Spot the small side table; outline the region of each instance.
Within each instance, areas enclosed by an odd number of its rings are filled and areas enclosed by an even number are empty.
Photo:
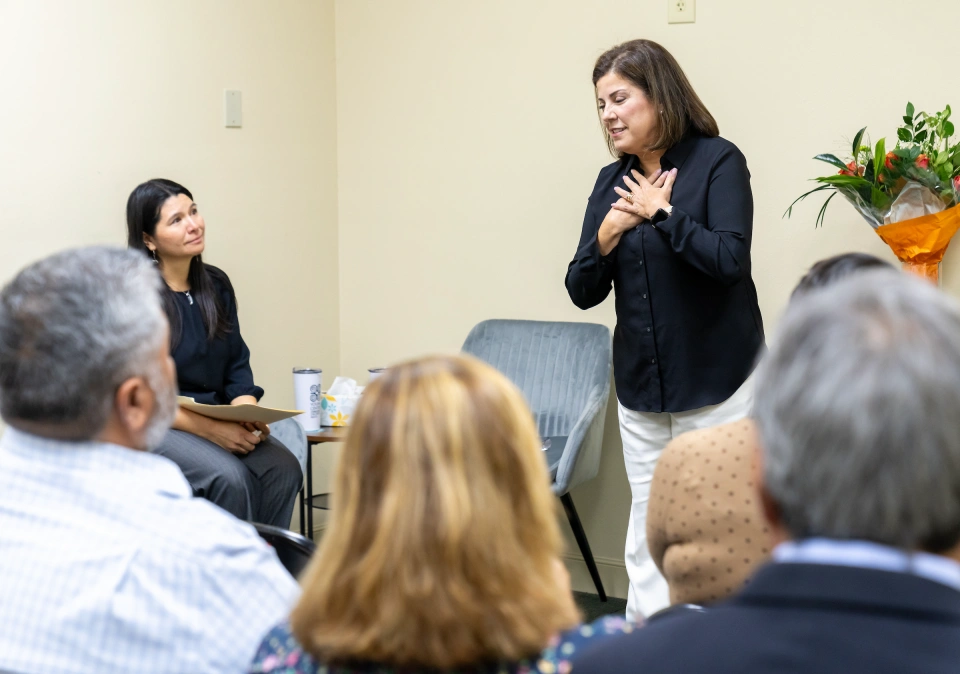
[[[328,509],[328,493],[314,494],[313,489],[312,460],[312,454],[314,447],[318,444],[334,442],[342,442],[346,439],[347,427],[328,427],[316,432],[307,432],[307,444],[305,487],[301,492],[300,507],[300,524],[301,534],[313,540],[313,512],[314,508],[323,509]]]

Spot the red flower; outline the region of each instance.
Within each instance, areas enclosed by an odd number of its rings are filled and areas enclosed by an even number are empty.
[[[955,190],[959,192],[960,192],[960,175],[953,177],[953,185]]]
[[[847,169],[841,169],[838,173],[838,175],[859,176],[863,176],[865,171],[865,167],[860,166],[860,167],[857,166],[855,160],[851,160],[847,165],[846,163]]]
[[[894,169],[892,161],[896,156],[894,152],[888,152],[885,159],[884,166],[888,169]]]
[[[916,160],[916,167],[923,169],[927,169],[929,165],[929,158],[924,154],[920,154]]]

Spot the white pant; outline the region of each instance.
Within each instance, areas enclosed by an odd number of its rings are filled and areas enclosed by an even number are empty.
[[[625,549],[625,562],[629,580],[629,587],[626,613],[628,620],[648,616],[669,605],[668,585],[651,558],[647,543],[646,528],[647,507],[651,483],[656,464],[666,444],[675,437],[688,431],[715,426],[741,419],[748,415],[752,402],[752,378],[750,378],[727,400],[719,404],[678,413],[639,412],[627,409],[617,402],[626,471],[632,492],[632,502]]]

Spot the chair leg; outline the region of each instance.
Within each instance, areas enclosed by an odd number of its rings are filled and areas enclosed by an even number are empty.
[[[305,494],[307,517],[307,532],[306,536],[312,541],[314,537],[314,533],[313,492],[312,450],[315,444],[308,442],[306,462],[305,490]]]
[[[602,583],[590,546],[569,492],[559,496],[581,553],[587,566],[596,588],[601,601],[606,602],[607,598]]]
[[[305,494],[305,487],[302,486],[299,493],[299,526],[301,535],[305,537],[306,529]]]

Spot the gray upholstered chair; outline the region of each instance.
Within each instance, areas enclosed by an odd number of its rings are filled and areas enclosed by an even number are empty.
[[[611,339],[609,329],[599,324],[516,320],[487,320],[475,326],[467,337],[462,350],[492,365],[516,384],[524,394],[534,413],[540,435],[554,444],[552,450],[545,453],[554,478],[553,490],[560,498],[579,547],[601,599],[607,601],[590,547],[569,492],[573,487],[594,477],[598,473],[606,408],[610,386],[611,358]]]
[[[301,466],[302,471],[306,476],[308,446],[306,433],[297,421],[293,417],[270,424],[271,435],[294,454]],[[301,535],[307,535],[306,527],[307,517],[306,518],[304,489],[301,489],[299,496],[300,530]]]

